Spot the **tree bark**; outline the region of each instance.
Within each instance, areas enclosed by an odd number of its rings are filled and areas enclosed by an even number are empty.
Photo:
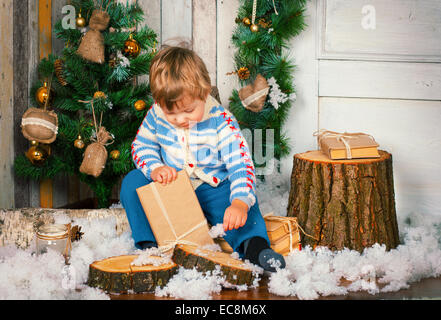
[[[339,250],[347,248],[361,252],[365,248],[377,243],[386,245],[387,250],[397,247],[399,243],[399,237],[395,205],[392,160],[392,155],[380,150],[380,158],[371,159],[331,160],[320,151],[312,151],[295,155],[291,179],[291,187],[287,215],[297,217],[299,225],[303,228],[306,233],[317,239],[302,235],[302,246],[309,245],[314,248],[318,246],[326,246],[333,250]]]
[[[125,255],[121,256],[113,257],[92,263],[89,268],[88,285],[92,287],[96,287],[110,293],[126,293],[132,289],[135,293],[146,292],[153,292],[157,286],[163,287],[167,284],[169,280],[177,271],[177,266],[173,263],[164,264],[159,266],[148,265],[140,266],[132,266],[131,263],[138,255]]]
[[[242,285],[244,284],[248,286],[252,285],[255,278],[255,275],[252,269],[242,261],[231,257],[231,255],[226,253],[202,249],[195,246],[185,245],[180,244],[175,247],[172,258],[173,261],[187,269],[195,268],[201,272],[206,272],[215,270],[216,266],[220,266],[220,270],[225,277],[227,282],[233,285]]]

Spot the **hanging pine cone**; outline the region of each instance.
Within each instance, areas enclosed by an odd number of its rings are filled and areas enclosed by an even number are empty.
[[[248,68],[246,67],[241,67],[237,72],[238,76],[241,80],[245,80],[249,78],[250,74],[250,72]]]
[[[56,76],[58,80],[62,86],[66,86],[68,84],[64,78],[63,71],[63,60],[61,59],[57,59],[54,64],[55,72]]]

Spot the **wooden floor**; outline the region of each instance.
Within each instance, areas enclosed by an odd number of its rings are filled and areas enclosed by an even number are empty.
[[[408,289],[404,289],[397,292],[381,293],[374,295],[364,292],[353,292],[340,296],[330,296],[322,297],[318,300],[375,300],[379,299],[388,300],[417,299],[434,299],[441,300],[441,277],[436,278],[430,278],[424,279],[419,282],[412,284]],[[229,289],[223,289],[220,294],[215,294],[211,297],[215,300],[298,300],[298,297],[285,297],[276,295],[269,293],[267,285],[268,281],[268,277],[264,276],[260,282],[260,286],[256,289],[238,292],[240,291]],[[157,297],[152,293],[144,293],[142,294],[132,294],[110,295],[112,300],[175,300],[174,298],[166,297]]]

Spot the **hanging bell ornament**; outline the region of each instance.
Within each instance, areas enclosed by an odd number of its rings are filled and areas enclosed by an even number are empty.
[[[33,142],[31,147],[30,147],[26,153],[26,157],[30,160],[30,162],[34,165],[40,166],[43,165],[49,155],[50,148],[45,148],[41,147],[38,143]]]
[[[83,149],[85,146],[85,144],[83,140],[82,139],[81,135],[79,135],[77,139],[74,142],[74,147],[78,149]]]
[[[120,155],[120,151],[118,150],[112,150],[110,153],[110,157],[114,160],[115,160],[119,159]]]
[[[258,25],[254,24],[253,23],[250,27],[250,30],[253,32],[258,32],[259,28]]]
[[[130,58],[136,58],[140,53],[140,47],[137,41],[134,39],[132,34],[130,34],[129,38],[124,44],[123,54],[127,57]]]
[[[37,90],[35,98],[40,107],[44,107],[46,103],[46,100],[49,99],[48,104],[48,106],[52,103],[53,99],[54,93],[53,89],[49,90],[47,82],[44,82],[44,85]]]
[[[145,101],[141,100],[139,100],[135,102],[134,106],[135,110],[140,111],[144,110],[146,107],[146,105]]]
[[[245,24],[243,25],[250,26],[251,24],[251,20],[247,17],[246,17],[242,19],[242,22]]]
[[[84,28],[86,25],[86,21],[84,17],[82,17],[81,12],[80,10],[80,14],[79,12],[77,19],[76,17],[76,26],[79,28]]]

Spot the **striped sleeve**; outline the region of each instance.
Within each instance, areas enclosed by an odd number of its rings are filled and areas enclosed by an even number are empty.
[[[241,132],[237,121],[234,116],[223,108],[221,108],[219,116],[217,117],[218,147],[222,160],[225,163],[231,185],[230,201],[238,199],[246,203],[249,208],[254,205],[256,201],[255,188],[255,170],[247,143]]]
[[[141,170],[148,179],[151,179],[150,175],[153,170],[164,165],[161,160],[160,149],[156,136],[156,115],[153,108],[151,108],[144,119],[131,146],[132,158],[137,169]]]

